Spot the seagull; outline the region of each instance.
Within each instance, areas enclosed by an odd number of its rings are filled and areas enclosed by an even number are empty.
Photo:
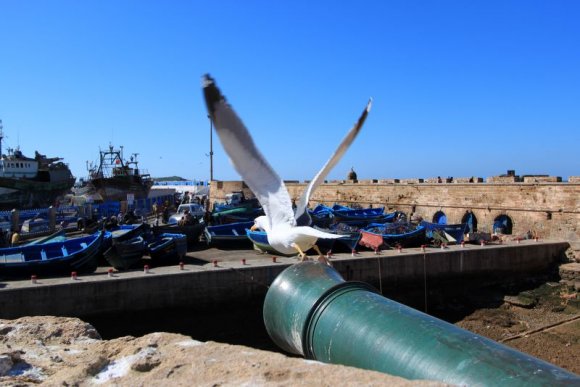
[[[256,146],[248,130],[216,85],[215,80],[207,73],[203,78],[203,92],[207,108],[223,147],[234,167],[259,201],[266,215],[255,218],[253,229],[260,228],[266,232],[269,244],[282,254],[291,255],[298,253],[302,261],[307,260],[306,251],[313,247],[319,255],[318,261],[330,265],[316,244],[318,238],[335,239],[343,237],[310,227],[311,221],[307,208],[310,196],[315,189],[325,178],[331,169],[335,166],[359,133],[371,108],[372,99],[370,99],[358,120],[344,138],[334,153],[304,190],[294,211],[288,191],[283,181],[266,160]]]

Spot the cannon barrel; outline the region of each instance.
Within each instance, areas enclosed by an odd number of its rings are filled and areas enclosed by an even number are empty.
[[[323,362],[347,365],[386,373],[410,379],[434,380],[459,385],[580,385],[580,377],[561,368],[458,327],[386,298],[369,285],[361,282],[346,282],[335,269],[319,263],[305,262],[288,267],[278,276],[269,288],[264,303],[263,314],[265,326],[272,340],[285,351]]]

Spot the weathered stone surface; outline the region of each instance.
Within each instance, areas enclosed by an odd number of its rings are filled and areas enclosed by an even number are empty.
[[[413,213],[430,222],[437,211],[442,211],[447,217],[447,224],[460,223],[468,210],[474,214],[477,220],[478,231],[491,232],[494,221],[498,216],[504,215],[510,218],[513,226],[512,235],[522,235],[530,230],[541,239],[562,240],[568,241],[580,257],[580,240],[580,185],[578,180],[570,179],[568,183],[552,182],[530,183],[515,182],[514,177],[507,177],[510,182],[491,183],[489,178],[487,183],[460,183],[454,179],[454,183],[428,184],[422,179],[400,179],[396,185],[394,179],[382,179],[372,184],[365,184],[363,179],[356,184],[342,184],[330,182],[319,186],[311,197],[310,205],[314,206],[319,203],[330,205],[337,203],[341,204],[379,207],[383,206],[389,211],[399,210],[407,214]],[[249,197],[253,196],[250,190],[240,181],[216,182],[212,187],[210,201],[215,202],[223,201],[226,193],[241,190]],[[286,184],[291,198],[299,198],[306,186],[304,183]]]
[[[245,347],[211,342],[200,342],[183,335],[167,333],[153,333],[137,338],[128,336],[106,341],[102,339],[92,326],[76,318],[39,316],[0,321],[0,386],[31,386],[36,384],[67,386],[109,385],[122,386],[221,386],[244,385],[277,386],[328,386],[343,385],[390,386],[425,385],[433,386],[442,384],[426,381],[408,381],[398,377],[344,366],[323,364]]]

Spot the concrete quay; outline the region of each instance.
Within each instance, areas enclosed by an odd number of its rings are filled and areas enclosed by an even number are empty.
[[[210,249],[188,252],[182,268],[178,265],[152,268],[147,271],[137,270],[109,273],[107,267],[102,267],[93,274],[76,277],[40,278],[34,284],[30,279],[9,281],[0,277],[0,318],[7,319],[37,315],[71,316],[78,317],[110,313],[181,307],[210,308],[264,298],[269,286],[280,272],[289,266],[298,263],[297,257],[276,257],[251,250],[222,250]],[[557,266],[569,244],[563,241],[543,241],[525,240],[520,242],[512,241],[502,244],[451,246],[444,248],[412,248],[399,250],[386,250],[377,255],[370,251],[362,251],[353,256],[349,253],[332,255],[331,262],[346,280],[364,281],[376,285],[380,282],[383,288],[428,281],[465,280],[472,278],[506,278],[543,273]]]

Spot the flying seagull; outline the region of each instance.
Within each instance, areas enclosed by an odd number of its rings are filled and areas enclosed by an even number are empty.
[[[311,219],[306,209],[312,192],[325,178],[328,173],[339,161],[360,131],[371,107],[372,100],[369,101],[358,120],[340,144],[335,152],[304,190],[297,205],[296,211],[293,210],[291,200],[284,182],[272,168],[257,148],[251,136],[243,123],[217,87],[213,78],[206,74],[203,78],[203,91],[208,111],[220,140],[234,167],[262,205],[265,215],[255,219],[255,226],[266,231],[268,242],[275,250],[288,255],[298,253],[303,261],[307,258],[305,252],[311,248],[315,249],[319,255],[319,261],[330,264],[316,245],[318,238],[335,239],[343,236],[327,233],[310,227]]]

